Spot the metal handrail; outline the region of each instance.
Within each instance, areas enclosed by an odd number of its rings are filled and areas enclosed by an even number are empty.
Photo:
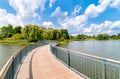
[[[0,72],[0,79],[2,79],[5,74],[13,61],[17,54],[21,52],[20,51],[26,47],[25,45],[24,47],[22,47],[15,51],[15,53],[11,56],[7,62],[3,67]]]
[[[42,43],[30,44],[25,46],[19,49],[14,53],[3,67],[1,71],[0,72],[0,79],[15,79],[17,75],[18,70],[19,72],[20,65],[21,65],[24,58],[27,54],[29,52],[33,49],[39,46],[47,44],[45,41],[45,43],[41,42]]]
[[[53,46],[59,49],[61,49],[65,51],[73,52],[79,55],[80,55],[92,58],[99,60],[103,60],[114,63],[119,64],[120,64],[120,61],[115,60],[107,58],[105,58],[97,56],[84,53],[79,52],[74,50],[71,50],[69,49],[56,46]]]
[[[12,62],[18,53],[21,53],[19,52],[27,46],[23,46],[25,47],[20,48],[17,50],[15,52],[9,59],[5,65],[3,67],[0,72],[0,79],[2,79],[5,74],[7,71]]]
[[[120,79],[120,61],[113,60],[111,59],[103,58],[101,57],[88,54],[82,53],[68,49],[52,45],[51,46],[51,51],[54,56],[58,59],[62,61],[64,63],[70,68],[75,69],[73,70],[77,71],[84,76],[86,76],[91,79]]]

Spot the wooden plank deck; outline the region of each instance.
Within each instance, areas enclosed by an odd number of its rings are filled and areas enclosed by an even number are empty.
[[[82,77],[71,70],[69,69],[61,63],[51,54],[50,49],[50,45],[46,45],[35,49],[29,53],[29,54],[25,59],[18,74],[17,79],[85,79],[83,78]],[[32,68],[31,71],[30,73],[30,68]]]

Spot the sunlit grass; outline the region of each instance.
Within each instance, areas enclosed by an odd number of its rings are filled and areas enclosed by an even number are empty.
[[[23,39],[19,39],[7,38],[3,38],[5,39],[0,39],[0,43],[28,43],[28,41]]]

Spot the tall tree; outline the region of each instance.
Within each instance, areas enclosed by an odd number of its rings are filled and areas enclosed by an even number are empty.
[[[8,24],[7,29],[7,36],[5,37],[12,37],[13,33],[13,26],[10,24]]]
[[[22,27],[21,26],[17,26],[13,29],[14,33],[14,34],[18,33],[22,33],[21,32]]]
[[[49,36],[47,30],[43,30],[45,31],[42,33],[42,40],[48,40],[49,38]]]
[[[0,30],[0,39],[4,38],[3,37],[1,27]]]
[[[100,34],[98,35],[97,36],[97,40],[108,40],[109,39],[109,35],[107,34]]]
[[[47,32],[48,31],[49,40],[54,40],[54,32],[53,34],[54,30],[53,28],[48,28]]]
[[[68,39],[69,39],[69,34],[67,29],[61,29],[61,38]]]
[[[79,34],[78,36],[77,34],[77,39],[80,40],[84,40],[88,38],[88,36],[83,34]]]
[[[30,25],[26,25],[23,29],[22,32],[25,39],[28,39],[26,40],[33,42],[31,41],[35,42],[42,39],[41,36],[42,38],[42,34],[43,30],[37,25],[28,24]]]
[[[8,33],[7,27],[3,26],[1,29],[1,37],[6,38],[7,37],[7,33]]]

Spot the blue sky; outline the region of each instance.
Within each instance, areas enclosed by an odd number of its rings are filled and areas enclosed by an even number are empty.
[[[0,27],[10,24],[15,25],[13,26],[19,25],[23,26],[27,24],[37,24],[43,26],[47,28],[51,27],[56,28],[61,28],[68,29],[70,34],[75,35],[81,33],[91,35],[95,35],[103,33],[107,33],[111,35],[114,34],[120,33],[120,0],[0,0]]]

